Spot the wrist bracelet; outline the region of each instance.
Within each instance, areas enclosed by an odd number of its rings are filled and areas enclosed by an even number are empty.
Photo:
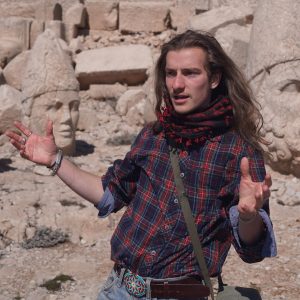
[[[60,149],[59,148],[55,159],[55,160],[54,164],[49,167],[48,168],[52,170],[51,174],[52,176],[56,175],[57,172],[61,165],[61,164],[63,157],[63,151]]]

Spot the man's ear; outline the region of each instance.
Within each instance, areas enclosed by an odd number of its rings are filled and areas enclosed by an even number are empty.
[[[219,85],[221,78],[222,75],[221,72],[216,72],[212,75],[211,80],[211,84],[210,82],[211,89],[214,89]]]

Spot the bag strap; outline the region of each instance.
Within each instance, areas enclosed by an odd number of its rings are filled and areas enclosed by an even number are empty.
[[[207,266],[204,257],[203,251],[195,223],[186,193],[185,192],[184,185],[180,175],[180,171],[179,160],[176,148],[170,147],[170,155],[171,163],[173,170],[177,195],[185,220],[192,244],[196,258],[202,272],[204,279],[205,285],[210,289],[210,293],[212,300],[214,300],[214,295],[211,281],[208,272]]]

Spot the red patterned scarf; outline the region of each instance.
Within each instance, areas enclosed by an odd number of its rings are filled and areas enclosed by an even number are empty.
[[[206,108],[186,115],[176,113],[172,106],[166,106],[158,117],[159,122],[162,127],[167,139],[178,148],[185,149],[189,148],[197,144],[204,144],[206,140],[223,133],[229,130],[233,124],[233,109],[229,99],[223,96],[221,96],[216,99]]]

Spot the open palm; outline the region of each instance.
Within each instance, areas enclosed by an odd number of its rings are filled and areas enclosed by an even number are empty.
[[[20,130],[21,134],[10,130],[6,131],[6,134],[10,139],[11,144],[20,151],[20,155],[25,158],[29,160],[38,164],[49,166],[54,162],[57,151],[57,146],[56,146],[53,134],[53,123],[49,120],[46,126],[46,135],[42,136],[32,133],[26,126],[19,122],[15,122],[15,127]]]

